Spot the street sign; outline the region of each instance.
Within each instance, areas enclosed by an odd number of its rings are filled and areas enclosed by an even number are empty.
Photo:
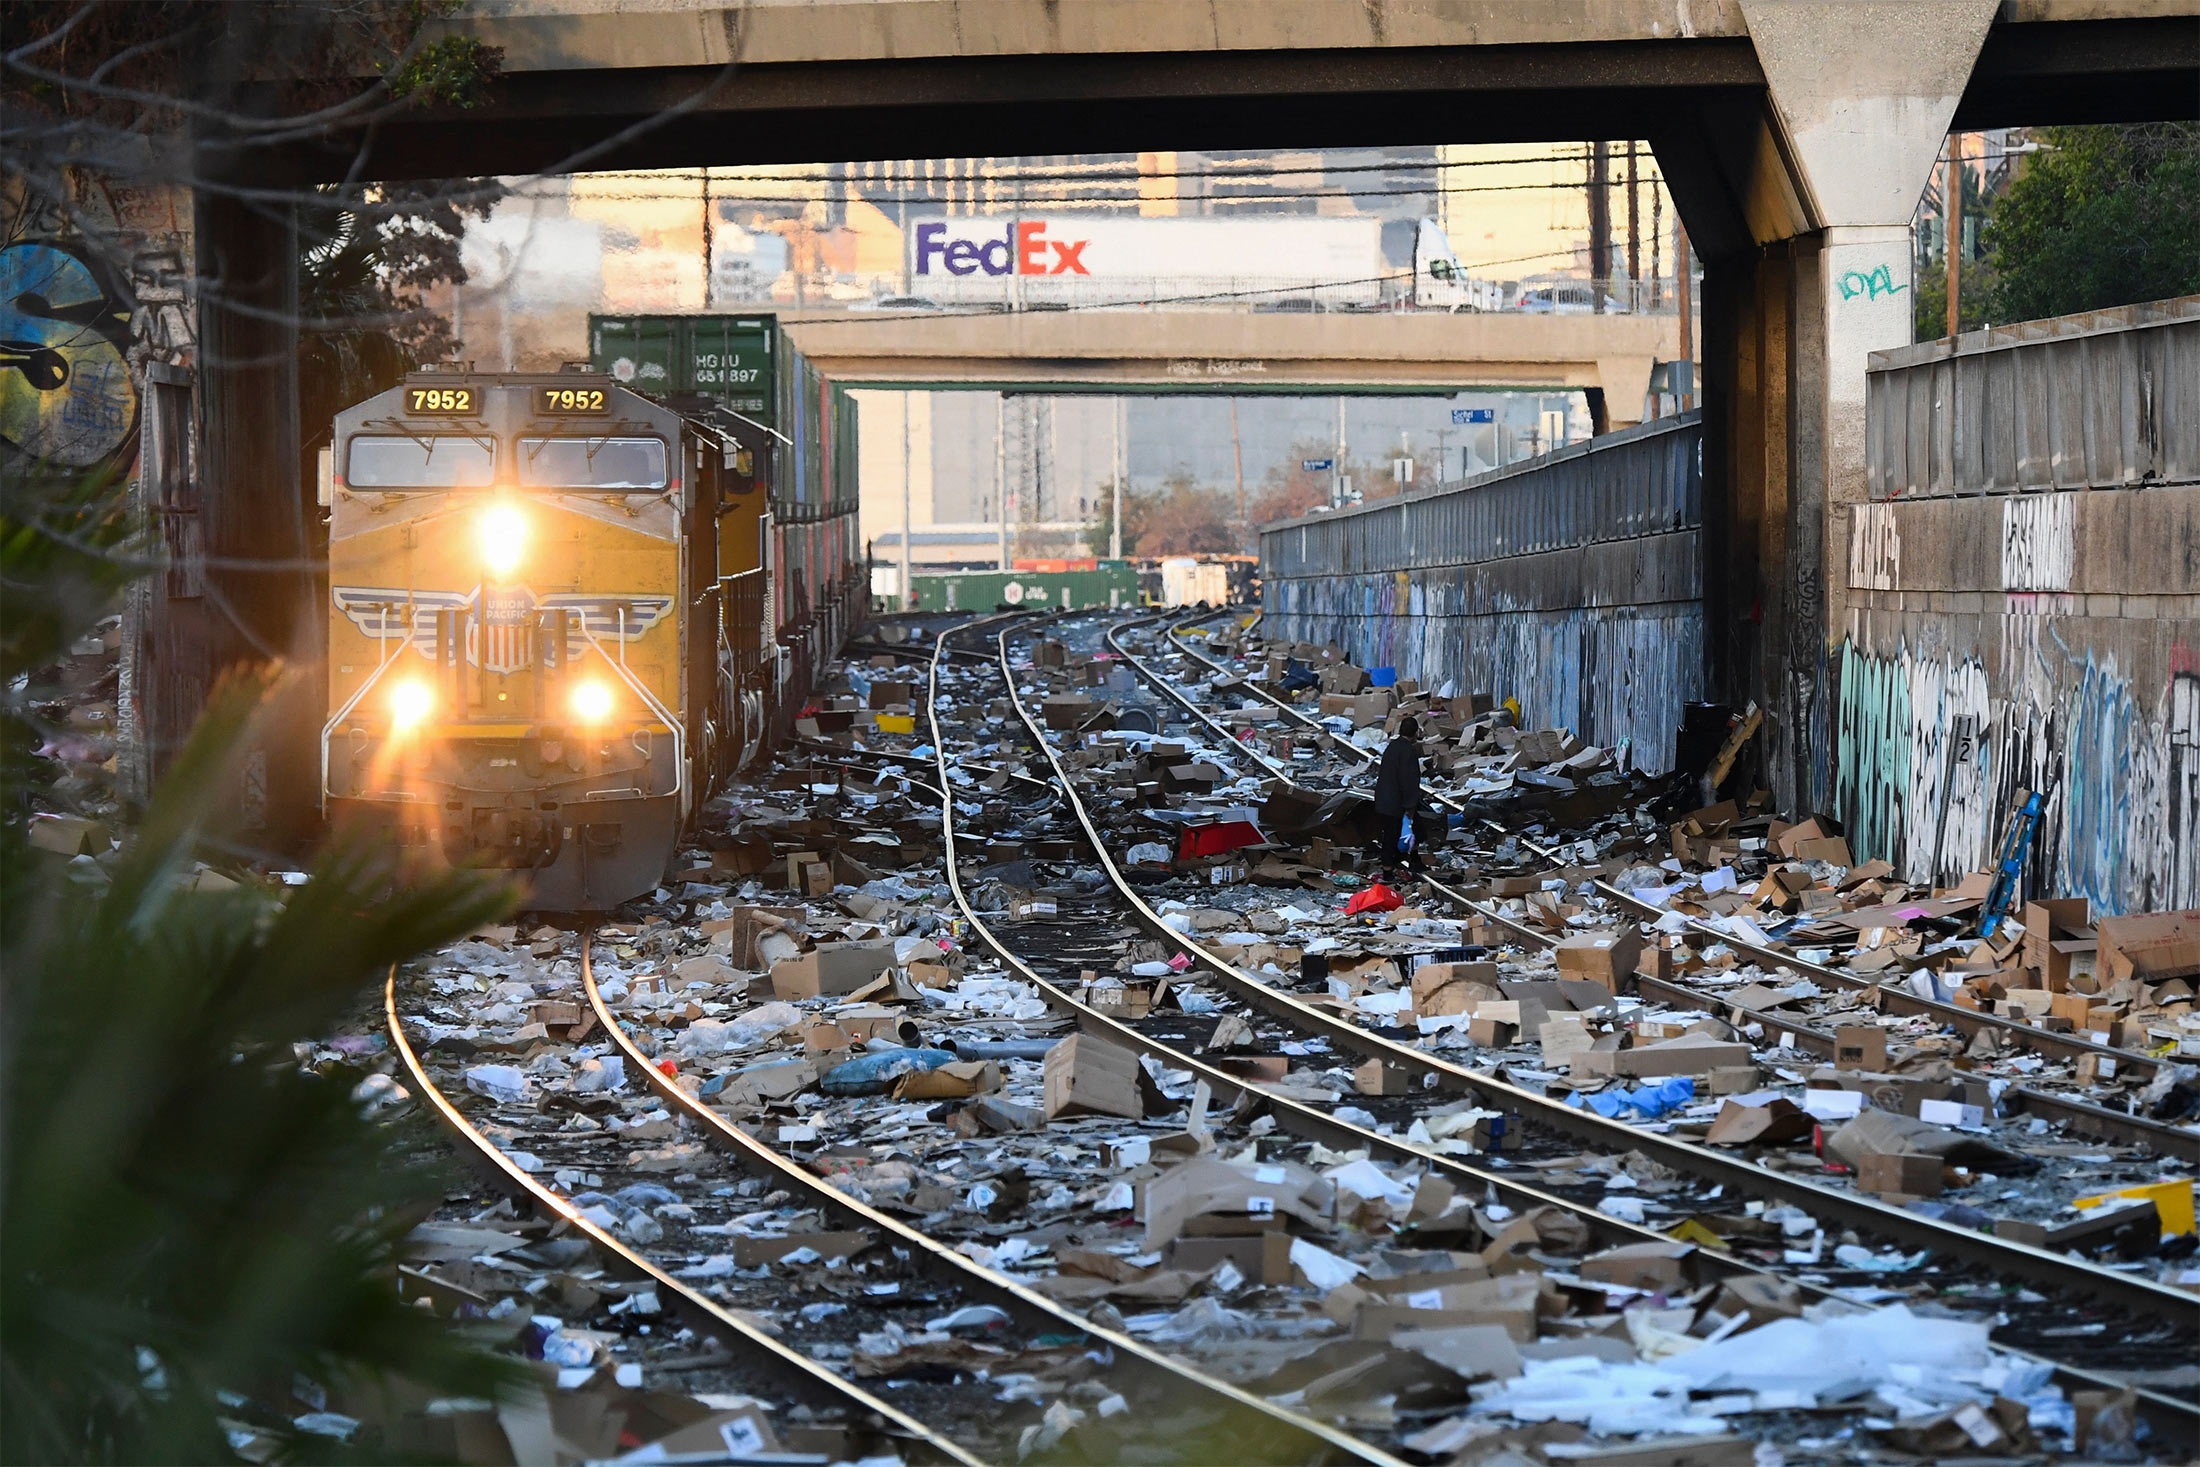
[[[1494,423],[1496,419],[1495,410],[1491,408],[1452,408],[1450,414],[1451,422],[1456,425]]]
[[[1313,473],[1329,472],[1333,470],[1335,460],[1327,458],[1320,459],[1302,459],[1301,466],[1302,472]]]

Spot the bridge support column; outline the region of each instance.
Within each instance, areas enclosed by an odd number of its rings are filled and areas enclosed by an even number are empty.
[[[1843,629],[1848,509],[1865,495],[1865,372],[1870,353],[1912,341],[1912,218],[1993,15],[1997,0],[1739,0],[1769,89],[1758,115],[1729,110],[1697,116],[1657,143],[1683,213],[1705,259],[1704,319],[1707,438],[1705,573],[1713,684],[1731,701],[1754,700],[1765,712],[1762,771],[1780,809],[1800,813],[1830,805],[1834,651]]]

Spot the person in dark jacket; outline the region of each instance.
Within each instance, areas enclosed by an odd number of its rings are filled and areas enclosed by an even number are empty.
[[[1402,859],[1417,873],[1427,869],[1417,844],[1410,851],[1400,851],[1402,827],[1423,806],[1417,720],[1409,714],[1401,720],[1395,737],[1386,745],[1381,756],[1373,798],[1376,815],[1376,833],[1373,845],[1386,868]]]

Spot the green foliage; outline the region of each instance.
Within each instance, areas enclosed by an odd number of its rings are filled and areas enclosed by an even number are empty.
[[[427,105],[442,104],[468,110],[486,100],[489,86],[501,60],[501,51],[469,36],[448,36],[420,46],[387,76],[390,96]]]
[[[397,1298],[392,1248],[443,1179],[395,1157],[387,1127],[361,1114],[348,1076],[301,1071],[291,1043],[330,1030],[389,966],[508,911],[510,890],[479,875],[458,874],[407,887],[366,847],[334,845],[297,889],[187,880],[196,856],[218,837],[232,761],[272,681],[265,675],[234,679],[219,690],[135,835],[113,857],[68,861],[29,845],[24,758],[9,763],[0,799],[0,1237],[0,1458],[10,1462],[231,1460],[221,1419],[248,1414],[219,1400],[226,1389],[258,1402],[260,1427],[288,1432],[288,1386],[298,1374],[335,1388],[405,1378],[439,1394],[494,1395],[517,1369]],[[85,485],[42,500],[21,480],[10,483],[0,523],[0,576],[11,603],[3,652],[9,688],[82,634],[132,572],[121,551],[135,543],[109,492]],[[328,1442],[307,1437],[293,1454],[328,1455]],[[11,746],[25,726],[10,708]]]
[[[2200,124],[2178,123],[2128,126],[2049,127],[2037,131],[2042,147],[1994,206],[1985,238],[1991,251],[1993,278],[1983,291],[1983,317],[1999,324],[2200,293]]]

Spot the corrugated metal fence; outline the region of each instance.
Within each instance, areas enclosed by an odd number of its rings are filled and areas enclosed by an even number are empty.
[[[1362,666],[1390,666],[1430,687],[1515,697],[1532,725],[1564,727],[1606,747],[1627,744],[1635,766],[1655,773],[1669,767],[1683,704],[1702,695],[1704,671],[1699,536],[1701,513],[1701,414],[1692,413],[1652,423],[1432,492],[1267,527],[1260,536],[1268,635],[1342,646]]]

